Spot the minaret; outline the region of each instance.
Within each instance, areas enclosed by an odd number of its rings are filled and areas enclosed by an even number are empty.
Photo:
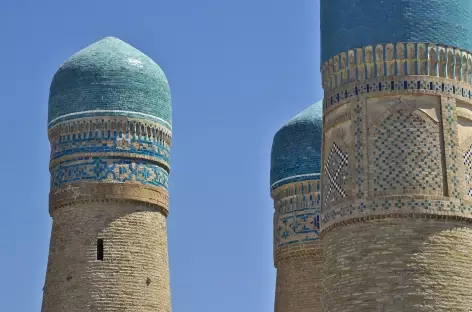
[[[275,312],[315,312],[320,311],[322,259],[322,246],[318,239],[320,232],[320,176],[322,125],[322,103],[318,102],[305,110],[288,122],[275,134],[272,147],[271,158],[270,187],[275,209],[274,218],[274,262],[277,272],[275,302]]]
[[[76,53],[61,66],[54,76],[50,89],[48,131],[51,148],[50,170],[51,178],[49,212],[53,221],[42,312],[151,311],[171,311],[166,219],[168,212],[168,199],[169,151],[171,144],[171,103],[168,82],[162,70],[147,56],[119,39],[105,38]]]
[[[472,0],[447,1],[388,0],[378,1],[321,0],[322,79],[324,91],[323,142],[322,234],[325,262],[323,298],[323,312],[358,312],[401,311],[415,312],[470,311],[472,304],[472,151],[472,88],[471,83],[472,61]]]

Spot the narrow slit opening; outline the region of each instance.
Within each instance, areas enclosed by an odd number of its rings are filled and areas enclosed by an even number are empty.
[[[103,261],[104,255],[104,244],[103,239],[98,239],[97,242],[97,260]]]

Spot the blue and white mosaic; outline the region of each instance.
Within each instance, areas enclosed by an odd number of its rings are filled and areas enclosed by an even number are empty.
[[[170,150],[161,144],[146,137],[139,137],[135,135],[125,134],[121,134],[116,131],[109,130],[105,131],[90,131],[86,133],[71,134],[62,136],[59,140],[55,140],[51,142],[51,160],[53,160],[68,155],[80,153],[126,152],[135,154],[138,156],[146,156],[161,160],[168,164],[170,160]]]
[[[168,184],[168,173],[160,166],[144,161],[135,161],[127,159],[117,158],[84,158],[64,162],[56,166],[51,169],[51,188],[56,189],[61,187],[68,183],[81,182],[100,182],[123,183],[138,183],[146,185],[158,186],[167,188]]]
[[[321,166],[322,117],[322,103],[321,101],[312,105],[293,118],[277,131],[274,137],[271,152],[271,159],[270,182],[272,190],[279,187],[290,183],[318,178]]]
[[[304,209],[306,210],[297,211],[296,213],[281,215],[278,220],[276,227],[276,246],[279,247],[304,241],[310,241],[318,239],[320,232],[320,209]]]
[[[465,176],[465,182],[467,189],[467,195],[468,197],[472,197],[472,144],[467,151],[464,156]]]
[[[358,82],[346,85],[339,88],[334,92],[325,97],[323,101],[323,105],[324,109],[329,109],[346,100],[352,100],[364,95],[370,94],[373,96],[377,95],[409,93],[415,90],[424,94],[447,95],[454,96],[459,99],[472,100],[472,89],[464,84],[459,82],[455,82],[451,80],[447,80],[425,76],[422,76],[421,79],[414,80],[410,77],[397,77],[389,80],[386,78],[369,80],[362,82]]]
[[[325,176],[325,182],[324,192],[325,204],[329,204],[338,199],[343,198],[347,196],[347,191],[345,187],[347,183],[347,179],[349,170],[348,163],[348,154],[341,149],[335,142],[332,146],[327,159],[324,172]]]

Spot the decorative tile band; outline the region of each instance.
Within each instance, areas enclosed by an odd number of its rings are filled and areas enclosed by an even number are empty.
[[[171,124],[163,119],[159,117],[152,115],[139,112],[118,110],[102,110],[98,109],[94,110],[84,111],[66,114],[53,119],[48,124],[48,128],[51,128],[59,123],[79,118],[86,118],[100,116],[116,117],[120,117],[137,118],[144,119],[158,123],[165,126],[167,129],[171,130],[172,128]]]
[[[323,106],[326,114],[329,110],[333,109],[342,103],[355,99],[366,97],[370,97],[401,94],[411,94],[416,93],[442,96],[441,95],[451,96],[463,101],[472,102],[472,87],[467,84],[449,79],[424,76],[398,76],[396,77],[390,77],[378,78],[346,84],[331,92],[326,93],[323,102]]]
[[[297,243],[307,241],[317,240],[320,233],[320,208],[316,209],[304,209],[292,213],[281,215],[279,217],[275,231],[276,243],[276,247],[279,248],[283,246]]]
[[[314,206],[319,206],[320,204],[321,181],[319,177],[315,179],[293,182],[289,184],[285,184],[272,190],[271,196],[274,201],[274,207],[277,213],[283,214]]]
[[[128,158],[143,158],[160,163],[168,168],[170,160],[170,149],[171,135],[169,131],[158,124],[140,120],[134,120],[121,117],[121,118],[103,117],[99,119],[95,118],[81,119],[58,125],[50,130],[49,134],[51,145],[51,165],[69,158],[78,157],[85,155],[90,156],[108,154],[116,156],[122,154]]]
[[[292,256],[302,251],[297,248],[292,246],[304,245],[311,242],[317,241],[320,234],[321,203],[320,192],[320,184],[319,175],[317,175],[317,180],[294,182],[290,184],[286,184],[272,191],[272,196],[275,210],[274,217],[274,259],[279,259]]]
[[[168,182],[168,174],[166,170],[159,166],[145,161],[138,161],[129,159],[117,158],[100,158],[86,157],[88,158],[77,159],[64,162],[57,165],[50,170],[51,174],[51,190],[61,188],[70,183],[85,182],[132,183],[167,188]]]
[[[393,196],[389,197],[352,201],[345,201],[331,208],[328,212],[323,212],[321,218],[322,232],[326,231],[334,227],[339,223],[345,224],[358,219],[362,219],[375,218],[383,215],[391,217],[404,217],[413,215],[424,216],[431,218],[459,218],[472,222],[472,203],[458,200],[450,197],[430,196]]]
[[[395,76],[425,75],[427,76],[452,79],[470,85],[472,77],[472,56],[470,52],[453,47],[440,45],[432,43],[395,43],[382,44],[349,50],[333,57],[321,66],[323,86],[326,93],[343,85],[358,81],[368,80],[376,78],[386,79]]]

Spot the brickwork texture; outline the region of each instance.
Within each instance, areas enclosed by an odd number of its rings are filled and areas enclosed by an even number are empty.
[[[455,221],[418,218],[389,218],[356,223],[341,227],[326,234],[323,238],[325,249],[323,296],[323,312],[334,312],[382,311],[389,312],[412,311],[431,312],[469,311],[472,306],[472,296],[471,287],[472,273],[470,262],[472,255],[472,225]]]
[[[407,75],[403,84],[398,76],[389,88],[381,89],[383,77],[351,82],[339,86],[364,91],[351,96],[345,94],[332,104],[326,101],[323,146],[324,170],[323,174],[321,236],[323,242],[324,270],[322,305],[324,312],[373,311],[468,311],[472,306],[470,291],[472,287],[472,266],[467,259],[471,256],[472,226],[472,206],[465,196],[469,189],[468,178],[464,176],[468,163],[467,142],[461,144],[461,138],[470,138],[472,129],[464,120],[459,124],[458,117],[469,121],[472,102],[463,96],[464,92],[454,86],[461,79],[435,78],[441,88],[422,88],[428,85],[419,81],[423,76]],[[324,96],[331,98],[336,89],[328,88]],[[330,120],[342,120],[336,124]],[[461,111],[456,108],[460,103]]]
[[[51,177],[49,211],[53,221],[48,262],[43,297],[42,312],[87,312],[110,311],[149,312],[154,311],[171,312],[171,307],[166,218],[169,212],[167,191],[170,168],[170,152],[172,137],[170,91],[164,73],[150,58],[119,39],[108,37],[76,53],[60,67],[53,79],[50,90],[48,135],[51,145],[50,171]]]
[[[139,312],[162,311],[171,311],[170,298],[169,268],[168,263],[166,218],[163,213],[135,203],[105,202],[75,204],[55,210],[52,214],[53,221],[46,282],[44,290],[43,312],[135,311]],[[103,239],[104,245],[103,260],[97,260],[97,239]]]
[[[275,301],[275,312],[313,312],[320,311],[322,271],[322,248],[319,238],[320,231],[321,183],[320,178],[321,160],[322,114],[322,103],[318,102],[312,105],[289,121],[275,134],[271,154],[271,195],[274,201],[274,264],[277,269]]]
[[[472,310],[472,265],[469,260],[472,252],[472,203],[467,195],[470,190],[470,139],[472,135],[472,16],[472,2],[465,0],[438,1],[396,0],[377,1],[321,0],[322,81],[324,92],[323,157],[321,239],[323,243],[323,275],[322,308],[324,312],[403,312],[466,312]]]

